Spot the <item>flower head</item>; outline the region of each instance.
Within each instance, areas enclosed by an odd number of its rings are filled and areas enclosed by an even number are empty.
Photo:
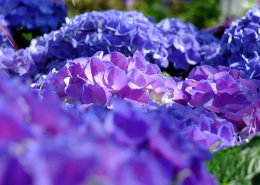
[[[3,14],[6,20],[9,22],[10,26],[16,29],[24,29],[32,31],[33,30],[39,30],[43,33],[45,33],[58,28],[59,25],[64,22],[67,12],[66,6],[64,2],[60,1],[46,0],[12,0],[11,2],[8,0],[2,0],[0,3],[0,14]]]
[[[227,65],[233,68],[239,69],[240,70],[244,70],[248,78],[260,79],[259,70],[260,72],[260,61],[259,57],[260,49],[260,35],[259,31],[260,27],[260,8],[255,8],[248,11],[246,15],[242,18],[235,21],[229,29],[225,31],[224,35],[222,36],[221,43],[221,54],[223,62],[223,65]]]

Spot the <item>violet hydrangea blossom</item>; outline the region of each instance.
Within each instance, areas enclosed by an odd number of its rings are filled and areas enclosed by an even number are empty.
[[[16,75],[28,77],[32,77],[30,76],[33,75],[37,74],[37,70],[35,65],[33,55],[27,50],[21,49],[18,51],[17,51],[12,47],[6,47],[8,48],[4,48],[0,49],[0,68],[5,71],[9,74],[12,75]]]
[[[162,120],[142,112],[137,108],[123,102],[115,102],[115,108],[112,112],[100,107],[92,107],[84,113],[74,109],[64,110],[53,96],[48,100],[41,101],[31,90],[19,83],[0,75],[1,82],[0,87],[0,113],[1,127],[0,136],[1,140],[0,145],[1,176],[0,183],[16,185],[41,184],[78,184],[87,183],[115,184],[119,182],[124,185],[147,184],[156,185],[162,182],[167,185],[174,181],[181,185],[189,185],[204,184],[213,185],[217,184],[214,178],[205,168],[204,161],[210,158],[209,152],[186,139],[176,131],[170,130],[164,126]],[[184,171],[188,169],[190,174],[183,176]]]
[[[158,67],[145,61],[144,57],[140,53],[136,52],[133,57],[127,58],[120,53],[115,52],[105,56],[100,52],[90,58],[80,58],[74,60],[58,71],[54,71],[45,76],[41,77],[38,82],[32,85],[35,88],[37,88],[40,94],[46,92],[53,92],[59,95],[65,102],[70,104],[97,105],[105,106],[111,108],[112,110],[117,109],[117,105],[113,105],[112,101],[113,97],[119,97],[125,101],[135,103],[136,105],[149,106],[155,102],[164,103],[171,103],[171,100],[181,103],[183,99],[190,98],[182,92],[177,90],[178,82],[170,78],[163,77]],[[172,116],[175,120],[171,119],[168,125],[174,125],[186,136],[202,145],[208,149],[215,144],[219,144],[216,149],[234,145],[235,134],[232,124],[223,119],[218,118],[216,115],[208,113],[206,110],[198,110],[194,111],[189,108],[176,104],[171,107],[170,111],[161,111],[169,113],[169,116],[163,115],[166,117]],[[187,119],[180,120],[174,118],[181,114],[186,114]],[[183,110],[178,114],[177,109]],[[161,115],[160,119],[165,119]],[[141,133],[139,137],[144,137]],[[156,113],[159,115],[162,113]]]
[[[259,31],[260,27],[260,7],[249,10],[244,17],[235,21],[229,29],[225,31],[224,35],[222,36],[221,43],[221,54],[223,62],[223,65],[227,65],[233,68],[244,70],[247,76],[250,78],[260,79],[260,59],[259,55],[260,51],[260,35]]]
[[[135,145],[139,148],[144,146],[149,148],[157,157],[164,159],[160,161],[164,164],[168,163],[168,172],[172,172],[174,175],[173,181],[177,182],[181,184],[190,184],[203,183],[214,184],[213,179],[198,168],[203,167],[199,165],[198,166],[194,163],[196,160],[207,159],[207,154],[203,150],[199,151],[198,148],[195,148],[191,145],[185,144],[184,139],[177,134],[180,134],[179,130],[175,129],[170,125],[168,120],[162,118],[159,112],[150,112],[144,113],[136,108],[132,107],[125,103],[121,102],[122,103],[116,103],[112,110],[112,114],[108,121],[105,123],[105,127],[106,131],[110,133],[112,137],[122,144],[131,146]],[[189,168],[194,165],[198,173],[196,177],[192,175],[183,179],[177,174],[185,169]],[[187,155],[181,155],[182,151],[188,151],[191,153]],[[193,155],[194,159],[190,159],[189,155]],[[198,178],[199,175],[202,178]],[[173,157],[176,155],[177,158]],[[193,169],[191,173],[193,174]]]
[[[92,104],[107,106],[109,106],[111,97],[119,97],[127,101],[132,101],[138,104],[146,104],[155,100],[160,103],[165,103],[171,97],[168,97],[170,92],[174,91],[174,87],[177,83],[171,78],[164,77],[157,65],[147,62],[142,54],[138,51],[134,53],[133,57],[127,57],[121,53],[117,52],[112,52],[111,54],[103,55],[103,52],[97,52],[94,56],[87,58],[78,58],[67,63],[66,66],[57,71],[52,71],[46,76],[42,76],[37,83],[31,85],[41,90],[39,91],[54,91],[68,102],[79,102],[87,105]]]
[[[182,103],[187,104],[193,107],[203,107],[207,109],[232,122],[236,130],[242,138],[244,138],[252,134],[258,133],[260,130],[260,122],[259,118],[260,102],[260,95],[259,91],[260,87],[260,81],[252,79],[246,79],[245,74],[241,71],[221,66],[215,68],[208,66],[200,66],[192,70],[188,78],[184,82],[180,82],[179,87],[183,92],[186,96]]]
[[[149,112],[155,116],[159,116],[161,120],[167,120],[165,126],[170,129],[175,129],[179,131],[183,135],[187,138],[197,143],[203,147],[215,151],[238,144],[236,136],[235,130],[232,124],[225,119],[219,117],[215,114],[201,107],[194,109],[188,106],[180,105],[182,104],[172,103],[174,104],[157,107],[155,109],[147,106]]]

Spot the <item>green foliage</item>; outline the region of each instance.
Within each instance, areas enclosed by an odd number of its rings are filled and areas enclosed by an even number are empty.
[[[220,21],[220,1],[218,0],[206,0],[208,1],[202,0],[194,0],[189,3],[185,4],[183,12],[182,12],[178,15],[176,15],[180,17],[184,20],[188,22],[191,22],[200,28],[203,28],[215,25]]]
[[[212,160],[208,162],[208,168],[210,172],[214,174],[220,183],[220,185],[260,185],[260,136],[254,138],[248,143],[238,146],[231,148],[222,150],[213,154],[216,156]]]
[[[177,17],[187,22],[190,22],[194,24],[199,28],[203,28],[215,25],[220,21],[220,1],[218,0],[207,0],[209,1],[201,0],[192,0],[189,2],[184,3],[184,0],[171,0],[171,3],[167,6],[163,4],[161,0],[137,0],[136,4],[134,8],[139,11],[144,12],[145,15],[153,17],[158,21],[159,21],[164,18],[171,17]]]
[[[162,19],[172,17],[176,17],[180,18],[185,21],[190,22],[196,25],[197,27],[202,28],[214,25],[219,21],[220,14],[219,7],[219,0],[209,0],[205,2],[205,0],[191,0],[185,3],[184,0],[171,0],[169,5],[162,4],[162,0],[137,0],[133,10],[141,11],[147,16],[154,17],[156,21],[160,21]],[[74,16],[80,13],[83,13],[87,11],[98,10],[98,11],[110,9],[126,10],[123,5],[122,0],[72,0],[66,0],[69,10],[69,16]]]
[[[69,17],[77,15],[81,13],[86,13],[84,12],[96,10],[99,11],[111,9],[118,9],[122,10],[123,9],[123,5],[121,0],[66,0],[66,3],[68,7],[69,11]]]
[[[174,15],[174,13],[170,6],[169,8],[161,3],[161,0],[137,0],[137,1],[134,8],[136,10],[142,12],[147,16],[154,17],[156,21],[160,21],[162,19],[169,17],[173,17]]]

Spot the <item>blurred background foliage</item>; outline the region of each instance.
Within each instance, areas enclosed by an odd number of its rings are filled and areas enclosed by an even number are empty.
[[[211,27],[218,24],[226,19],[231,16],[235,18],[242,16],[250,7],[255,7],[259,0],[66,0],[69,10],[69,17],[88,11],[96,10],[99,11],[110,9],[127,10],[135,10],[143,12],[146,16],[153,17],[157,21],[167,17],[176,17],[181,19],[187,22],[191,22],[199,28],[204,28]]]
[[[163,4],[161,0],[139,0],[141,1],[137,1],[135,8],[136,9],[143,12],[147,15],[152,16],[158,21],[166,17],[177,17],[187,22],[190,22],[196,25],[197,27],[202,28],[214,25],[219,22],[220,12],[219,4],[219,0],[207,0],[207,3],[205,3],[205,0],[194,0],[188,1],[180,0],[164,1],[164,3]]]

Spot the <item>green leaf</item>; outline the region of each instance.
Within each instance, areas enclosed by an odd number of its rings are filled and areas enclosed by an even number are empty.
[[[221,185],[260,185],[260,136],[256,136],[258,137],[253,138],[250,142],[234,147],[222,150],[214,153],[214,158],[207,163],[209,171],[215,175]]]

